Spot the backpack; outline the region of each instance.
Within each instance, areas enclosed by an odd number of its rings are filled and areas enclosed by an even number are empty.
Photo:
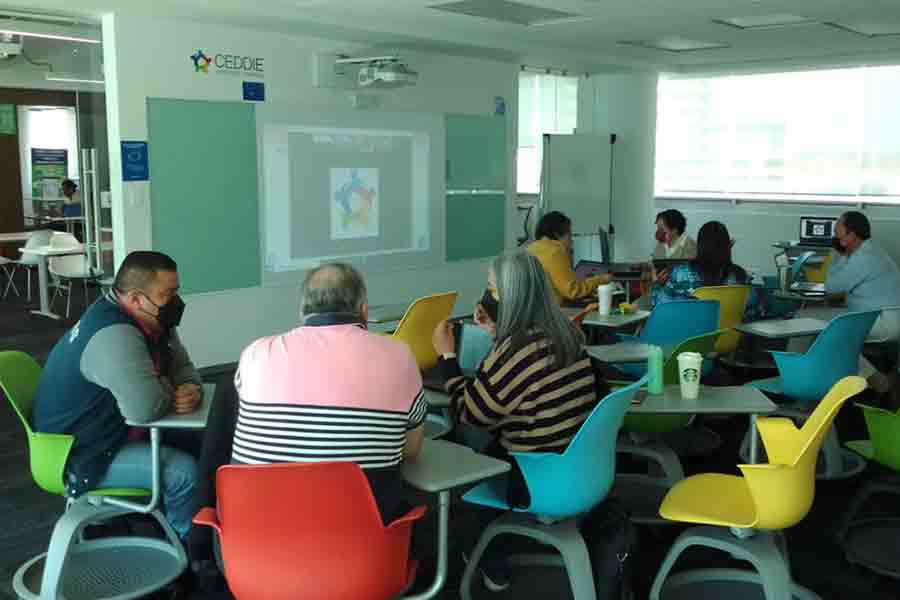
[[[596,597],[603,600],[632,600],[634,596],[632,581],[634,558],[637,547],[637,533],[627,511],[617,500],[607,499],[591,511],[582,522],[580,529],[587,545],[594,578]]]

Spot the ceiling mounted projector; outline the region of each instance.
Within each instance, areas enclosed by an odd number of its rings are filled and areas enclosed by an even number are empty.
[[[19,55],[22,51],[22,37],[8,34],[0,34],[0,58],[9,58]]]
[[[388,89],[414,85],[418,78],[418,73],[410,69],[397,56],[378,56],[374,57],[361,57],[357,58],[343,57],[336,60],[337,65],[361,65],[358,75],[357,82],[360,87],[383,89]]]

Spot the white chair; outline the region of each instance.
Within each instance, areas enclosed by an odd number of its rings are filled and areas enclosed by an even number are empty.
[[[49,271],[54,279],[55,291],[50,303],[50,308],[62,289],[67,295],[66,317],[70,317],[72,282],[81,279],[84,292],[84,304],[86,309],[88,302],[87,281],[96,279],[103,274],[92,269],[85,254],[73,254],[69,255],[53,256],[49,259]],[[81,245],[72,234],[59,232],[52,235],[50,242],[51,249],[79,248]]]
[[[9,278],[3,295],[4,299],[12,288],[18,297],[19,294],[14,282],[15,275],[19,268],[25,268],[27,275],[27,301],[30,302],[32,297],[32,291],[31,276],[32,270],[37,269],[39,262],[39,257],[35,255],[23,254],[19,260],[15,261],[5,261],[0,257],[0,264],[5,272],[8,265],[12,264],[12,271],[7,273]],[[26,248],[45,246],[49,245],[51,236],[54,232],[50,230],[41,230],[33,232],[25,244]]]

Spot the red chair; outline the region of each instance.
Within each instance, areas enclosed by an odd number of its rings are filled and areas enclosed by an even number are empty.
[[[412,524],[426,513],[425,506],[416,507],[404,516],[384,526],[367,478],[357,464],[345,462],[260,465],[227,465],[219,468],[216,475],[218,510],[208,507],[200,509],[193,523],[213,527],[220,537],[226,581],[238,600],[377,600],[398,597],[414,580],[418,563],[408,558]]]

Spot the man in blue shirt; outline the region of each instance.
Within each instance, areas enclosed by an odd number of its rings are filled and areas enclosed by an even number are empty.
[[[857,210],[843,213],[836,224],[833,243],[835,251],[825,282],[826,293],[832,297],[846,299],[846,309],[805,309],[803,315],[827,320],[846,310],[854,312],[875,310],[900,306],[900,269],[893,259],[871,239],[871,226],[866,216]],[[897,341],[900,337],[900,318],[897,311],[887,311],[882,313],[870,332],[870,339]],[[882,394],[889,392],[895,385],[895,377],[888,377],[876,370],[866,358],[860,356],[860,375],[867,377],[870,387]],[[790,350],[803,351],[798,346],[801,340],[791,341]]]

